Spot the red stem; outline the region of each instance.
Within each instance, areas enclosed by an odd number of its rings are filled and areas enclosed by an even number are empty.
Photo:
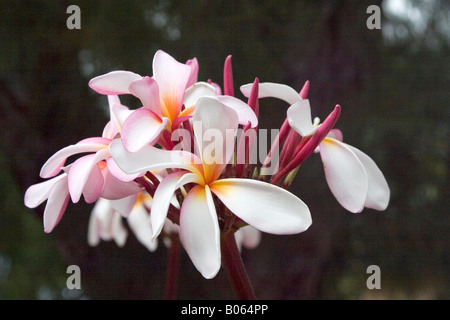
[[[234,233],[230,232],[221,237],[221,243],[222,263],[237,299],[242,300],[256,300],[256,296],[249,279],[238,248],[235,239]]]

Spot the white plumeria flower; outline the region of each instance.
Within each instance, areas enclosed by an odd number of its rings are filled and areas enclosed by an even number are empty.
[[[128,173],[134,173],[163,168],[181,168],[186,170],[171,173],[162,180],[155,193],[151,213],[151,219],[154,239],[159,235],[166,219],[169,205],[175,191],[185,184],[193,183],[194,187],[188,191],[181,206],[180,221],[180,237],[184,247],[196,267],[205,278],[213,278],[221,267],[220,232],[218,219],[212,193],[216,195],[225,206],[239,218],[261,231],[276,234],[293,234],[305,231],[312,223],[309,208],[297,197],[286,190],[274,185],[257,180],[233,178],[218,179],[233,154],[225,151],[228,147],[223,144],[225,158],[221,163],[211,162],[205,150],[209,147],[202,142],[203,137],[197,126],[194,126],[194,136],[200,151],[200,157],[185,151],[169,151],[147,146],[134,153],[127,152],[120,140],[113,141],[110,146],[111,153],[121,169]],[[198,100],[193,117],[193,121],[202,123],[202,130],[207,133],[209,129],[221,132],[224,138],[228,129],[236,133],[239,122],[237,113],[216,99],[204,97]]]
[[[389,202],[390,194],[390,189],[383,174],[376,164],[369,156],[358,149],[342,142],[342,133],[333,129],[319,145],[320,154],[324,167],[325,175],[328,186],[339,203],[347,210],[354,213],[361,212],[365,207],[380,210],[385,210]],[[274,97],[285,101],[291,105],[286,112],[290,126],[302,136],[306,137],[314,134],[320,125],[317,120],[312,121],[309,101],[301,98],[299,94],[292,88],[285,85],[273,83],[262,83],[260,87],[260,97]],[[251,88],[249,84],[241,87],[241,91],[247,96]]]
[[[351,212],[356,213],[361,212],[365,207],[381,211],[386,209],[388,205],[390,197],[390,190],[386,180],[383,174],[374,161],[366,154],[360,150],[341,141],[333,137],[333,130],[322,142],[319,146],[319,150],[323,165],[327,183],[331,191],[339,203],[346,209]]]
[[[98,245],[101,240],[107,241],[114,240],[119,247],[124,247],[128,234],[128,232],[122,221],[125,216],[129,227],[140,243],[144,245],[151,252],[155,251],[157,247],[157,240],[152,239],[152,231],[148,211],[151,205],[152,199],[148,194],[141,193],[117,200],[110,200],[102,198],[98,199],[91,214],[88,231],[88,243],[92,246]]]

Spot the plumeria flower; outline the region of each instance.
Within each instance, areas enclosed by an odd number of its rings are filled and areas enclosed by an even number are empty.
[[[320,154],[324,167],[325,175],[328,186],[339,203],[347,210],[354,213],[361,212],[365,207],[380,210],[385,210],[389,202],[390,194],[390,189],[383,174],[376,164],[369,156],[358,149],[342,142],[342,133],[338,130],[331,130],[319,145]],[[320,128],[319,119],[312,120],[309,100],[301,98],[299,94],[292,88],[285,85],[273,83],[262,83],[260,87],[260,97],[274,97],[285,101],[291,105],[287,111],[287,116],[290,126],[303,137],[311,136]],[[250,89],[249,84],[241,87],[242,92],[247,95]]]
[[[67,173],[62,173],[62,174],[46,181],[32,185],[26,190],[24,198],[25,205],[29,208],[36,208],[44,202],[47,201],[43,216],[44,232],[48,233],[52,231],[54,227],[58,224],[66,209],[70,198],[69,194],[67,178]]]
[[[128,225],[140,243],[144,245],[151,252],[155,251],[157,247],[157,240],[153,240],[151,226],[149,216],[149,212],[152,200],[151,196],[144,192],[141,192],[137,194],[117,200],[110,200],[102,198],[98,199],[91,213],[88,232],[88,243],[92,246],[98,245],[101,240],[107,241],[114,240],[118,246],[123,247],[125,244],[128,232],[123,223],[123,219],[125,216]]]
[[[44,232],[51,232],[60,220],[68,204],[69,199],[76,204],[83,196],[86,203],[93,203],[101,197],[112,200],[116,200],[136,194],[143,189],[133,180],[140,175],[127,175],[116,165],[110,154],[108,147],[113,138],[120,130],[120,126],[126,115],[125,107],[120,104],[117,97],[111,96],[109,100],[111,113],[111,119],[105,127],[103,132],[103,136],[84,139],[73,145],[68,146],[58,151],[45,162],[40,171],[40,177],[49,180],[32,186],[25,192],[25,206],[34,208],[48,199],[47,205],[44,214]],[[84,154],[89,153],[77,159],[69,165],[65,165],[68,158],[77,154]],[[62,171],[61,176],[55,177]]]
[[[325,138],[319,146],[319,150],[323,165],[327,183],[331,191],[339,203],[346,209],[351,212],[356,213],[360,212],[365,208],[369,208],[382,211],[386,209],[388,205],[390,197],[390,190],[385,177],[372,158],[360,150],[343,142],[342,141],[342,133],[335,129]]]
[[[202,97],[197,102],[193,116],[193,123],[200,123],[201,127],[194,125],[194,136],[200,151],[199,156],[181,150],[173,151],[161,150],[149,145],[134,153],[129,153],[118,138],[110,144],[110,151],[120,168],[130,174],[163,168],[180,168],[185,170],[173,172],[162,180],[155,193],[151,211],[151,219],[154,239],[159,235],[166,219],[170,202],[176,190],[187,184],[192,186],[186,194],[181,205],[180,218],[180,237],[183,245],[194,264],[205,278],[213,278],[221,267],[220,233],[219,220],[213,194],[220,200],[223,205],[241,220],[263,232],[278,234],[293,234],[305,231],[311,224],[311,217],[308,207],[297,197],[286,190],[274,185],[257,180],[234,178],[219,178],[233,154],[230,150],[234,151],[235,135],[231,141],[232,148],[228,148],[229,141],[222,140],[221,150],[214,150],[223,154],[222,161],[211,161],[210,144],[204,144],[202,132],[220,132],[222,137],[226,137],[228,132],[236,132],[239,122],[238,113],[216,99],[209,97]]]
[[[241,124],[245,125],[250,121],[253,127],[257,125],[257,119],[250,111],[250,107],[240,100],[230,96],[216,96],[217,91],[215,86],[206,82],[197,82],[198,66],[195,58],[184,64],[176,61],[173,57],[161,50],[157,50],[153,60],[153,77],[144,76],[128,71],[115,71],[90,79],[89,86],[98,93],[108,95],[131,94],[140,99],[142,107],[134,111],[123,124],[121,135],[125,148],[132,153],[150,143],[156,143],[162,131],[166,129],[170,132],[174,131],[180,124],[191,117],[197,101],[202,96],[215,96],[229,107],[237,110],[241,116]]]

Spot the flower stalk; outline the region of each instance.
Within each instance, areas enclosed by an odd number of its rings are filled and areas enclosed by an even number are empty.
[[[250,281],[235,239],[234,233],[230,232],[229,233],[223,234],[221,238],[221,244],[222,264],[235,294],[237,299],[242,300],[255,300],[257,299]]]

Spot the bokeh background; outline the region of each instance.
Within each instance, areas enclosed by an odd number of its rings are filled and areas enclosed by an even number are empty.
[[[307,79],[311,82],[310,98],[313,115],[323,119],[337,103],[344,109],[337,125],[343,132],[345,141],[369,154],[384,172],[391,189],[391,203],[385,212],[366,210],[359,214],[349,213],[339,206],[326,185],[319,156],[313,156],[303,165],[290,189],[310,206],[314,223],[307,232],[292,236],[264,235],[257,249],[243,251],[243,257],[258,298],[266,299],[450,299],[449,137],[450,125],[450,0],[401,0],[369,1],[331,0],[306,1],[268,0],[229,1],[180,1],[176,0],[134,1],[97,0],[93,1],[8,0],[0,2],[0,280],[0,299],[161,299],[163,295],[167,252],[163,245],[151,254],[130,234],[124,247],[119,249],[114,242],[104,242],[93,248],[87,245],[87,227],[92,205],[70,204],[61,222],[51,234],[44,234],[42,223],[43,204],[34,211],[23,205],[23,193],[32,184],[40,182],[39,170],[48,157],[61,148],[85,138],[100,135],[108,115],[104,111],[106,99],[92,91],[86,83],[94,76],[121,68],[150,76],[153,54],[161,48],[181,62],[196,56],[200,64],[199,80],[211,79],[222,85],[223,60],[231,53],[237,96],[241,85],[254,80],[280,82],[299,89]],[[234,299],[223,269],[213,280],[204,280],[182,251],[178,299]],[[287,107],[274,100],[261,100],[261,128],[280,128]],[[73,264],[80,266],[82,290],[66,289],[67,267]],[[68,30],[66,8],[73,3],[81,8],[81,30]],[[379,265],[381,272],[381,290],[369,290],[366,286],[368,265]],[[381,7],[381,30],[367,28],[367,7],[373,4]]]

